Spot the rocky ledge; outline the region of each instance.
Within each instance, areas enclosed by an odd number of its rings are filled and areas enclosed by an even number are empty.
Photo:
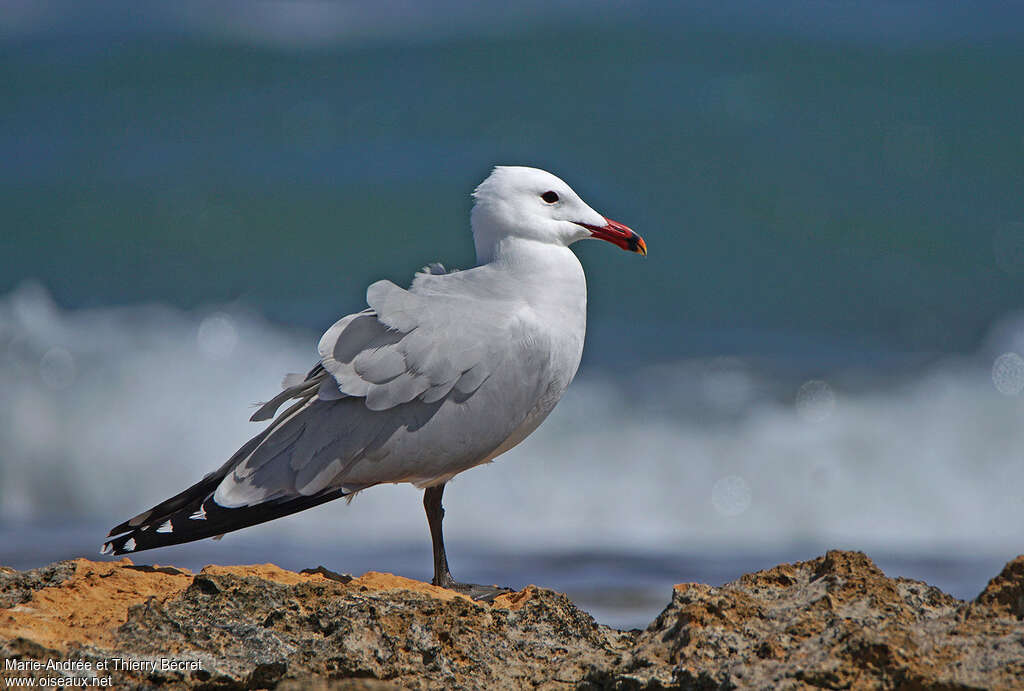
[[[678,584],[667,607],[645,630],[619,631],[600,625],[561,594],[532,586],[485,605],[418,581],[372,572],[355,579],[320,568],[295,574],[272,565],[205,568],[198,574],[170,567],[72,560],[25,572],[0,568],[0,676],[34,678],[41,685],[107,685],[119,688],[184,687],[219,688],[425,688],[488,689],[533,687],[597,689],[865,688],[956,689],[1024,688],[1024,556],[1016,558],[973,602],[960,601],[922,582],[888,578],[861,552],[830,551],[824,557],[753,573],[720,587],[697,584]]]

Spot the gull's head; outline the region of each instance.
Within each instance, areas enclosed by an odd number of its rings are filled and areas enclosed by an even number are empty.
[[[588,206],[561,178],[540,169],[516,166],[497,166],[473,193],[472,225],[479,260],[485,260],[505,238],[520,238],[565,247],[580,239],[597,238],[608,241],[626,250],[646,254],[646,245],[642,238],[626,226],[603,216]]]

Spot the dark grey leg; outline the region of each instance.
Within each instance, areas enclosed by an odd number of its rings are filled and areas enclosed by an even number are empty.
[[[445,485],[430,487],[425,490],[423,502],[431,535],[434,561],[434,576],[432,581],[433,585],[449,588],[455,582],[451,575],[447,561],[443,537],[442,525],[444,514],[442,503],[442,497]]]
[[[430,530],[432,542],[434,563],[434,576],[432,581],[433,585],[455,590],[468,595],[476,600],[489,601],[494,599],[498,595],[511,591],[507,588],[456,582],[451,575],[447,561],[443,537],[442,524],[445,513],[442,504],[442,498],[445,484],[425,489],[423,502]]]

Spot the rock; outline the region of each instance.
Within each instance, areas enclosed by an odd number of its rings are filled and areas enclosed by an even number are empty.
[[[980,608],[985,608],[1005,614],[1014,616],[1018,619],[1024,619],[1024,556],[1020,556],[1008,563],[997,577],[991,580],[985,589],[975,600],[975,604]]]
[[[795,688],[804,685],[825,688],[912,688],[919,689],[1019,688],[1024,680],[1024,625],[1009,619],[1000,608],[991,608],[969,626],[963,616],[971,606],[919,581],[887,578],[867,556],[858,552],[831,551],[822,558],[750,574],[719,588],[696,584],[676,585],[670,605],[637,639],[636,646],[623,665],[628,669],[642,671],[645,683],[720,688]],[[1017,571],[1016,589],[1024,586],[1024,573]]]
[[[119,562],[68,561],[27,572],[0,569],[0,653],[8,661],[0,675],[54,679],[62,673],[44,668],[49,662],[80,665],[66,675],[109,677],[118,688],[184,687],[308,689],[458,688],[703,689],[758,688],[898,688],[931,689],[1020,688],[1024,673],[1024,556],[1012,561],[973,603],[961,602],[922,582],[887,578],[863,553],[832,551],[821,558],[753,573],[718,588],[700,584],[678,584],[666,609],[644,631],[619,631],[600,625],[561,594],[532,586],[482,605],[456,593],[392,575],[370,572],[356,579],[320,567],[295,574],[272,565],[207,567],[197,574],[171,567],[136,566],[126,559]]]

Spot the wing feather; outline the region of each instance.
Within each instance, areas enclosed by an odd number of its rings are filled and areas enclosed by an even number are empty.
[[[218,488],[213,500],[224,506],[235,508],[295,495],[311,495],[344,485],[356,464],[378,463],[391,454],[390,438],[416,414],[410,409],[389,417],[376,415],[416,401],[432,406],[421,413],[428,418],[435,406],[449,397],[456,406],[471,397],[508,357],[522,349],[524,335],[516,329],[515,306],[497,301],[473,299],[464,292],[443,293],[435,283],[428,295],[406,290],[386,281],[378,281],[367,290],[369,309],[341,318],[325,332],[318,345],[321,361],[302,381],[288,380],[288,388],[256,412],[261,418],[271,414],[288,398],[301,397],[304,402],[291,419],[278,418],[278,429],[235,466]],[[429,276],[439,282],[445,276]]]
[[[407,369],[406,360],[403,353],[398,349],[393,347],[371,347],[359,353],[352,361],[352,369],[364,380],[376,384],[383,384],[405,373]]]
[[[378,281],[367,289],[367,299],[370,309],[342,318],[323,335],[319,347],[323,367],[334,378],[342,395],[364,398],[368,409],[381,411],[419,399],[427,404],[443,400],[454,389],[463,395],[474,392],[503,361],[503,349],[492,344],[501,342],[505,314],[479,314],[479,305],[459,296],[440,294],[421,295],[401,288],[389,281]]]

